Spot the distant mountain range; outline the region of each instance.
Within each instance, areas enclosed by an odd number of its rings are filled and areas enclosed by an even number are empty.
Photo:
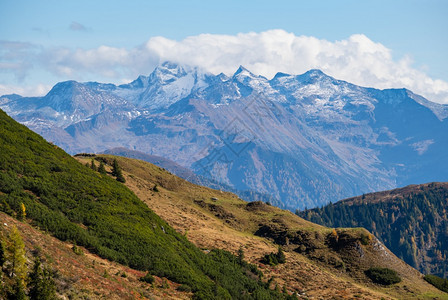
[[[380,90],[362,87],[332,78],[318,70],[311,70],[299,76],[278,73],[272,80],[253,74],[242,66],[231,76],[210,74],[197,68],[166,62],[157,67],[148,77],[142,75],[128,85],[117,85],[92,82],[82,83],[72,81],[57,83],[46,96],[29,98],[11,95],[0,97],[0,107],[15,119],[71,153],[86,152],[101,152],[118,146],[169,159],[201,176],[231,187],[236,190],[250,190],[271,195],[280,200],[289,209],[312,207],[359,194],[415,183],[434,181],[448,181],[448,157],[445,152],[448,147],[448,106],[431,102],[405,89]]]

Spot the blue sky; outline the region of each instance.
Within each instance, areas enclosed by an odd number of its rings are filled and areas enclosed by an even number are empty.
[[[442,102],[448,90],[448,33],[448,0],[404,1],[239,1],[43,1],[0,0],[0,94],[16,89],[24,94],[43,93],[56,82],[69,79],[106,81],[117,83],[133,79],[140,73],[149,74],[158,60],[175,57],[176,51],[172,47],[180,48],[179,62],[183,62],[182,55],[191,55],[191,51],[184,50],[186,37],[198,37],[193,41],[200,46],[203,42],[210,47],[211,37],[215,41],[224,40],[223,45],[230,47],[236,43],[231,38],[252,32],[258,35],[254,37],[240,36],[236,46],[242,48],[246,38],[253,40],[247,49],[239,49],[246,52],[256,51],[257,47],[266,47],[266,56],[273,53],[266,44],[278,43],[285,37],[284,33],[293,34],[299,44],[310,42],[299,38],[303,36],[317,39],[321,43],[309,51],[315,51],[316,55],[306,63],[280,71],[295,73],[303,72],[308,67],[318,67],[340,79],[353,80],[348,74],[353,73],[353,69],[368,62],[373,66],[377,65],[363,54],[354,55],[360,62],[340,73],[341,59],[332,67],[329,53],[326,49],[324,62],[316,61],[323,47],[333,47],[336,52],[344,51],[344,56],[350,55],[352,47],[364,48],[379,44],[386,49],[377,49],[377,59],[381,62],[383,54],[396,71],[383,71],[392,68],[385,65],[375,72],[376,80],[369,82],[370,75],[355,83],[383,88],[387,87],[387,81],[407,72],[407,77],[400,81],[391,81],[390,87],[397,87],[401,84],[425,95],[434,97],[434,101]],[[269,77],[274,68],[281,68],[302,57],[297,54],[279,65],[271,62],[272,70],[267,67],[269,59],[259,63],[250,59],[242,60],[251,70]],[[201,66],[210,71],[217,71],[218,66],[230,72],[239,61],[230,59],[228,66],[208,63]],[[156,42],[155,37],[163,37],[163,44],[171,41],[170,47],[147,46],[148,41]],[[94,55],[100,55],[103,64],[88,68],[88,59],[95,61]],[[219,62],[226,56],[225,49],[219,47]],[[129,56],[144,56],[146,60],[142,62]],[[264,35],[259,34],[276,29],[283,31]],[[357,38],[349,39],[358,33],[368,39]],[[425,81],[426,87],[411,81]],[[431,95],[431,90],[441,91],[437,96]],[[199,59],[192,61],[185,58],[187,63],[198,63]],[[150,56],[147,51],[152,52],[157,51],[157,56]],[[129,64],[141,64],[141,69]],[[218,60],[218,56],[212,56],[211,60]],[[200,34],[210,34],[207,39]],[[75,65],[83,65],[78,70]]]

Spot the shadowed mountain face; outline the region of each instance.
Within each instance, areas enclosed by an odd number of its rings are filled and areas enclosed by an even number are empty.
[[[141,76],[130,84],[118,86],[110,84],[67,82],[58,84],[43,98],[21,98],[16,95],[0,97],[0,107],[16,119],[71,153],[84,152],[100,152],[117,146],[167,158],[199,175],[239,190],[251,190],[272,195],[290,209],[312,207],[343,198],[372,191],[388,189],[411,183],[448,180],[448,158],[445,154],[448,144],[448,106],[433,103],[407,90],[379,90],[361,87],[329,77],[317,69],[298,76],[279,73],[271,80],[255,75],[241,66],[231,78],[223,74],[213,75],[194,68],[164,62],[147,77]]]

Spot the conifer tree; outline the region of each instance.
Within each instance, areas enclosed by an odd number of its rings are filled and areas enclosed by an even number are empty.
[[[18,278],[16,278],[13,288],[12,293],[11,291],[8,295],[8,299],[15,300],[27,300],[28,298],[26,294],[26,289],[25,282],[22,280]]]
[[[0,273],[2,270],[4,262],[5,264],[6,256],[5,245],[3,241],[3,237],[0,232]]]
[[[98,168],[98,172],[101,174],[105,174],[104,175],[107,173],[103,162],[101,160]]]
[[[91,160],[90,168],[95,171],[97,171],[96,164],[95,166],[94,159]]]
[[[117,181],[125,183],[125,179],[123,175],[120,167],[117,160],[115,159],[114,158],[112,173],[113,176],[115,176]]]
[[[240,265],[242,265],[244,260],[244,251],[242,246],[241,246],[238,251],[238,261]]]
[[[31,300],[48,300],[55,299],[56,295],[55,290],[55,284],[52,277],[49,268],[43,268],[40,261],[39,257],[36,257],[34,263],[33,269],[30,275],[30,282],[29,284],[30,288],[29,292],[29,296]]]
[[[0,299],[6,298],[5,282],[4,281],[3,266],[4,264],[6,259],[5,254],[5,248],[4,244],[3,237],[2,233],[0,231]]]
[[[6,256],[8,276],[11,278],[14,276],[23,284],[18,284],[23,286],[27,275],[25,251],[25,246],[19,231],[15,226],[13,226],[6,242]]]
[[[278,263],[282,263],[281,264],[286,262],[286,258],[284,253],[281,247],[279,247],[278,250],[277,255],[277,259]]]
[[[118,162],[115,158],[112,165],[112,171],[111,175],[116,177],[118,174],[120,170],[121,172],[119,165],[118,166]]]
[[[20,205],[20,209],[18,217],[19,220],[24,221],[26,217],[26,208],[23,202],[21,202]]]
[[[38,295],[41,294],[43,280],[42,282],[43,273],[41,268],[41,264],[40,259],[36,256],[34,263],[33,269],[29,276],[30,280],[30,288],[29,295],[31,299],[37,299]]]
[[[5,242],[4,253],[4,266],[6,274],[5,274],[8,278],[9,286],[6,290],[7,299],[27,299],[26,292],[26,283],[27,273],[25,251],[25,246],[21,236],[17,228],[13,226]]]

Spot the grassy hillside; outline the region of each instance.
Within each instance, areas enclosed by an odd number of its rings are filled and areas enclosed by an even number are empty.
[[[181,285],[163,278],[155,276],[155,281],[152,285],[139,280],[146,273],[97,256],[91,253],[84,248],[79,246],[80,252],[75,253],[72,243],[62,241],[45,233],[25,222],[20,221],[0,211],[0,219],[3,223],[0,227],[0,237],[6,237],[13,226],[17,227],[25,243],[27,261],[33,261],[35,255],[39,255],[44,265],[51,268],[57,289],[58,294],[69,299],[106,299],[127,300],[139,298],[158,299],[188,299],[192,297],[192,293],[187,291],[181,291]],[[0,287],[0,299],[2,299]]]
[[[185,235],[198,246],[205,249],[219,248],[228,250],[236,254],[243,248],[245,258],[259,267],[271,282],[271,288],[277,286],[281,289],[286,288],[289,293],[296,292],[304,298],[325,299],[348,299],[352,298],[375,299],[448,299],[448,295],[439,291],[424,281],[420,273],[406,264],[395,256],[364,229],[336,229],[324,227],[304,220],[289,212],[260,202],[245,202],[233,194],[219,191],[192,184],[171,174],[164,169],[145,162],[127,158],[99,155],[94,159],[107,162],[109,170],[113,160],[117,159],[124,172],[127,186],[136,193],[138,197],[179,232]],[[373,267],[391,268],[398,273],[402,281],[388,288],[374,283],[364,272]],[[263,264],[262,259],[265,255],[276,251],[280,245],[286,254],[286,263],[273,266]],[[77,157],[84,164],[91,161],[90,157]]]
[[[340,201],[321,208],[300,212],[299,215],[313,222],[332,227],[363,227],[374,233],[393,252],[409,264],[417,268],[422,272],[428,274],[435,274],[442,277],[448,277],[448,214],[448,183],[430,183],[419,185],[412,185],[404,188],[388,191],[368,194]]]
[[[237,263],[237,258],[226,251],[214,250],[206,254],[191,243],[148,208],[138,197],[125,186],[106,175],[102,175],[80,164],[58,147],[48,143],[41,137],[9,118],[4,112],[0,110],[0,210],[6,213],[20,218],[26,214],[26,219],[42,230],[50,233],[62,241],[69,241],[84,247],[95,254],[139,270],[149,270],[152,274],[170,279],[175,282],[188,285],[193,291],[196,298],[210,299],[215,298],[281,298],[287,296],[269,289],[259,278],[256,269],[246,263]]]
[[[284,204],[280,201],[272,196],[251,190],[245,191],[241,191],[203,176],[197,175],[187,168],[183,167],[172,161],[158,156],[151,155],[141,152],[124,148],[115,148],[104,151],[103,154],[107,154],[111,155],[120,156],[141,160],[154,164],[165,169],[179,177],[187,180],[192,183],[216,189],[228,191],[236,194],[243,199],[250,201],[258,200],[265,202],[269,202],[278,207],[283,208]]]

